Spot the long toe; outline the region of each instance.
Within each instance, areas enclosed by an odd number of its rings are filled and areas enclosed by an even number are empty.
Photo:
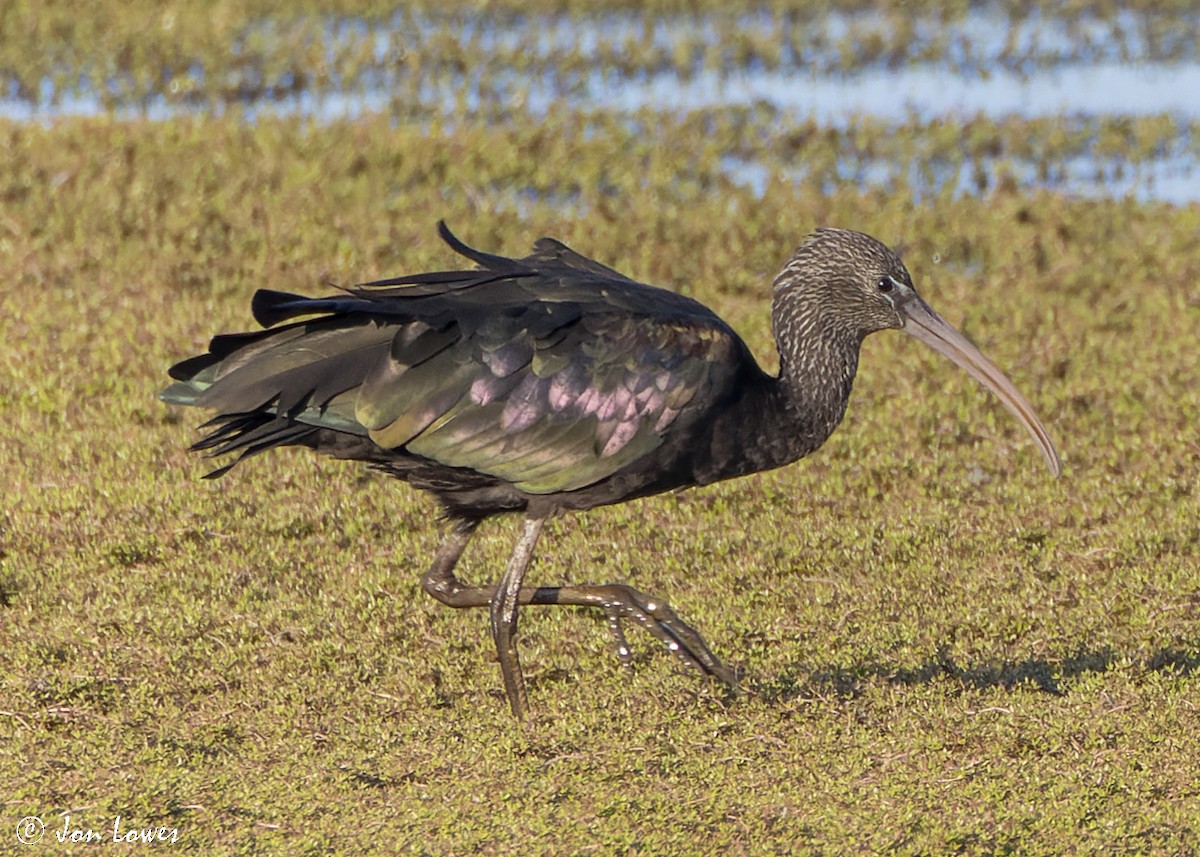
[[[623,618],[634,621],[658,639],[688,667],[715,678],[734,689],[739,689],[736,673],[717,658],[697,631],[679,618],[673,609],[663,600],[647,596],[636,589],[623,584],[611,584],[601,587],[606,597],[605,609],[616,640],[618,656],[626,665],[632,660],[620,622]]]

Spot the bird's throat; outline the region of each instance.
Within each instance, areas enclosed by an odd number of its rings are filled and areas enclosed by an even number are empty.
[[[777,407],[770,409],[779,415],[790,430],[778,432],[788,439],[786,450],[780,451],[789,462],[815,451],[830,436],[845,414],[857,368],[861,339],[850,335],[840,335],[835,331],[810,328],[802,342],[795,342],[779,336],[780,372],[773,386],[772,395],[776,397]]]

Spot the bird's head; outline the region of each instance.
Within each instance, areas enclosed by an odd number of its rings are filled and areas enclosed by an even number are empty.
[[[858,345],[865,336],[884,329],[901,329],[949,358],[992,391],[1033,436],[1055,477],[1062,471],[1058,455],[1046,431],[1031,406],[999,368],[929,306],[915,290],[911,276],[897,253],[872,237],[852,230],[821,228],[808,235],[774,282],[776,313],[781,352],[803,347],[801,342],[812,336],[833,336]]]
[[[902,308],[908,296],[915,296],[911,275],[898,255],[882,243],[862,233],[843,229],[819,228],[806,238],[774,282],[776,302],[804,307],[806,315],[820,315],[822,326],[851,336],[859,341],[868,334],[885,329],[906,327]]]

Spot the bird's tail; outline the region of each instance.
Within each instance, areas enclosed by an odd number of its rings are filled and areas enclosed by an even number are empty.
[[[304,315],[309,319],[259,331],[221,335],[212,339],[207,352],[179,362],[168,370],[173,382],[158,394],[166,403],[212,409],[217,415],[201,427],[211,430],[191,448],[215,456],[238,452],[235,462],[208,475],[218,477],[243,458],[276,446],[302,443],[323,429],[365,436],[366,430],[355,418],[354,396],[370,368],[386,354],[392,332],[362,317],[339,313],[313,318],[316,314],[332,310],[325,302],[277,292],[261,291],[254,298],[255,317],[262,323],[270,324]]]

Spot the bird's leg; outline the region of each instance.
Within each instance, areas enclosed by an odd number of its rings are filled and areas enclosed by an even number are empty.
[[[736,674],[713,654],[699,633],[681,620],[665,601],[651,597],[625,584],[571,585],[556,587],[522,587],[521,582],[532,556],[533,548],[542,527],[542,519],[529,517],[499,585],[471,586],[463,583],[454,574],[454,569],[479,522],[465,519],[456,520],[450,534],[439,550],[422,583],[425,591],[445,605],[457,608],[490,607],[493,631],[510,704],[520,718],[526,709],[525,694],[515,644],[517,606],[523,604],[580,606],[604,609],[617,645],[617,654],[622,663],[629,665],[631,656],[621,623],[627,618],[643,627],[687,665],[736,689],[738,685]]]
[[[523,720],[528,710],[524,683],[515,642],[523,580],[532,558],[535,546],[545,521],[544,517],[529,517],[525,519],[523,532],[512,553],[503,575],[492,596],[489,609],[492,629],[506,690],[514,716]]]
[[[479,522],[465,519],[456,520],[450,534],[439,550],[423,581],[424,590],[442,603],[456,608],[489,606],[492,629],[506,690],[514,715],[522,719],[527,711],[526,694],[515,643],[519,603],[552,603],[536,598],[539,589],[522,588],[521,584],[532,558],[534,549],[545,519],[531,517],[526,519],[523,533],[513,551],[499,584],[491,586],[470,586],[463,583],[454,575],[454,569]]]
[[[445,605],[453,607],[468,607],[481,606],[488,603],[488,598],[480,601],[473,598],[478,592],[479,587],[471,587],[464,584],[454,575],[454,570],[465,548],[478,526],[478,521],[466,519],[455,519],[450,534],[441,546],[423,580],[423,587],[426,592]]]

